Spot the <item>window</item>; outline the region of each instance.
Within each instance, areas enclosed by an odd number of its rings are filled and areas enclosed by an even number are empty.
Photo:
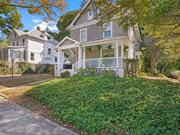
[[[50,40],[51,40],[51,37],[48,36],[47,39]]]
[[[15,45],[14,41],[13,43],[13,47]]]
[[[34,60],[34,53],[32,53],[30,54],[31,58],[30,56],[31,60]]]
[[[103,38],[112,37],[112,22],[106,24],[104,24],[103,27]]]
[[[88,20],[92,20],[94,15],[93,16],[93,11],[89,11],[88,14]]]
[[[25,39],[23,39],[23,46],[25,42]]]
[[[16,43],[17,47],[18,45],[18,40]]]
[[[50,56],[51,52],[51,48],[48,48],[48,53]]]
[[[55,57],[55,62],[57,62],[57,57]]]
[[[42,35],[39,36],[42,38],[44,38],[44,36]]]
[[[87,28],[83,29],[81,29],[80,32],[80,41],[82,42],[86,42],[87,40]]]

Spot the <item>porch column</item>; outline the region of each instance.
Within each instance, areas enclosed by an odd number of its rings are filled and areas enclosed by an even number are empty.
[[[119,44],[120,43],[116,42],[115,53],[116,65],[117,69],[119,66]]]
[[[7,59],[9,63],[11,60],[11,53],[10,55],[11,52],[9,48],[8,51],[8,59]],[[3,56],[2,55],[2,57],[3,57]]]
[[[82,49],[79,45],[78,52],[78,68],[81,68],[82,66]]]
[[[63,69],[64,59],[64,52],[62,51],[58,51],[58,70],[59,70]]]
[[[122,40],[121,43],[121,67],[123,67],[123,63],[124,55],[124,45]]]
[[[85,68],[86,64],[86,51],[85,53],[86,50],[84,46],[83,48],[83,68]]]

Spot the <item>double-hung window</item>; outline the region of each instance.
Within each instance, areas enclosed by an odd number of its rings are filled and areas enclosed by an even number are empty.
[[[83,29],[81,29],[80,32],[80,41],[82,42],[86,42],[87,40],[87,28]]]
[[[94,14],[92,10],[88,12],[88,20],[92,20],[94,16]]]
[[[110,22],[103,25],[103,38],[113,37],[112,36],[112,22]]]
[[[34,60],[34,53],[30,53],[30,59],[33,60]]]
[[[48,48],[48,54],[51,55],[51,48]]]

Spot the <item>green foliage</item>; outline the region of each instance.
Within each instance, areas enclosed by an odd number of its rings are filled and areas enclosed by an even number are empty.
[[[61,73],[60,76],[63,77],[70,77],[70,72],[69,71],[65,71]]]
[[[100,8],[101,13],[100,13],[99,17],[100,19],[100,23],[109,22],[115,15],[119,24],[125,28],[138,24],[143,30],[144,37],[147,36],[156,40],[156,44],[162,51],[163,49],[163,53],[172,58],[176,58],[180,57],[180,42],[179,33],[180,29],[179,24],[180,24],[179,17],[180,12],[179,8],[180,6],[180,2],[176,0],[107,0],[96,0],[96,4],[98,8]]]
[[[21,17],[21,16],[16,8],[9,7],[5,7],[1,6],[0,11],[0,31],[4,34],[9,35],[11,30],[14,28],[21,28],[23,26],[21,22],[20,23]]]
[[[18,67],[21,73],[25,73],[27,69],[28,71],[30,67],[31,69],[31,65],[29,63],[25,62],[19,62],[18,65]]]
[[[36,72],[30,67],[29,67],[21,74],[34,74]]]
[[[70,24],[73,20],[79,11],[77,10],[73,11],[71,11],[66,13],[65,15],[61,16],[57,24],[57,25],[59,32],[60,33],[49,33],[54,36],[56,40],[61,41],[65,36],[69,36],[70,34],[70,32],[66,29]]]
[[[78,75],[85,76],[116,76],[116,72],[112,70],[99,69],[93,68],[86,68],[84,69],[80,69],[78,73]]]
[[[10,74],[11,73],[11,69],[9,69],[8,64],[7,66],[6,62],[2,61],[0,61],[0,74]]]
[[[6,47],[8,45],[8,41],[6,40],[0,40],[0,49]]]
[[[65,79],[57,79],[43,84],[35,87],[26,95],[33,97],[45,105],[49,106],[52,110],[53,114],[57,119],[66,123],[75,125],[76,128],[83,130],[86,135],[86,133],[93,134],[101,134],[104,132],[107,134],[121,134],[131,135],[129,134],[138,135],[177,135],[180,133],[179,126],[180,87],[180,85],[171,83],[166,81],[162,81],[146,80],[139,78],[125,78],[102,76],[90,77],[86,77],[78,75],[71,78]]]
[[[54,72],[54,66],[53,65],[45,64],[46,65],[43,64],[41,65],[37,65],[36,70],[35,68],[36,73],[45,73],[52,74],[53,76]]]

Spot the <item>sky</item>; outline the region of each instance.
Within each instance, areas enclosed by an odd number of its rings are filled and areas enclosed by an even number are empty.
[[[26,9],[18,8],[20,9],[18,9],[22,17],[22,19],[21,20],[24,26],[23,29],[26,30],[31,30],[37,26],[40,26],[42,30],[46,28],[47,28],[47,23],[43,21],[42,17],[37,15],[30,15]],[[81,5],[82,0],[66,0],[66,1],[68,5],[66,9],[66,13],[68,11],[73,11],[71,10],[79,9],[80,7],[80,3]],[[51,21],[48,26],[49,29],[54,32],[57,32],[58,30],[56,26],[57,21]]]

